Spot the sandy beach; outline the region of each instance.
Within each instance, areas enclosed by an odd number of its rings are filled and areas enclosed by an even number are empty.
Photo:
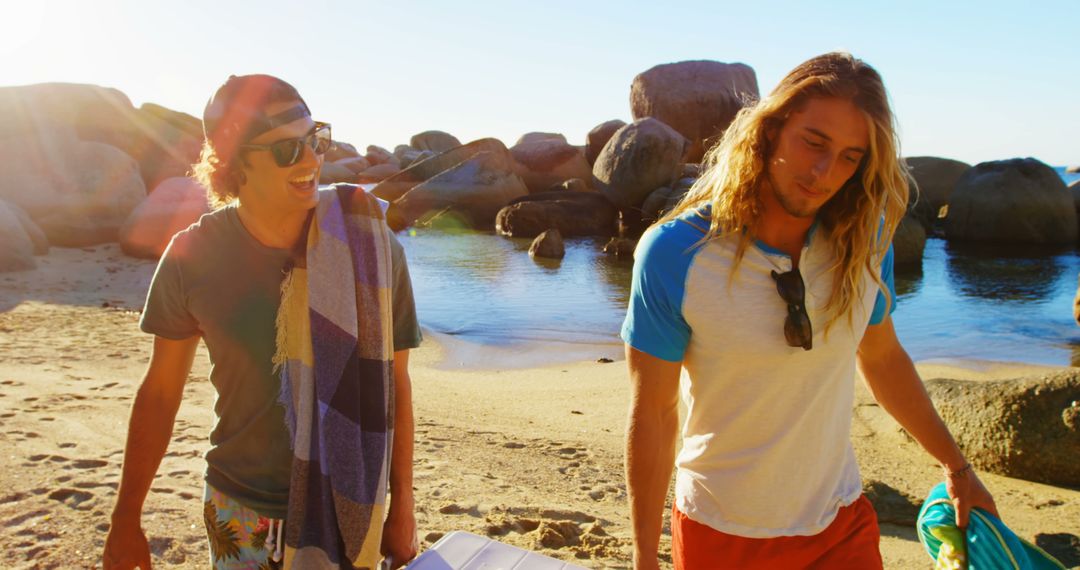
[[[507,354],[485,360],[484,351],[440,341],[431,334],[411,359],[417,424],[415,479],[420,540],[424,548],[452,530],[466,530],[592,568],[628,568],[630,560],[630,532],[622,470],[622,444],[628,394],[624,363],[595,361],[612,350],[600,346],[592,357],[569,364],[510,367]],[[32,271],[0,274],[0,448],[6,461],[0,472],[0,568],[96,568],[101,554],[119,479],[129,407],[149,356],[151,338],[137,330],[138,316],[155,263],[125,257],[116,245],[79,249],[54,248]],[[173,439],[145,507],[143,523],[152,546],[155,568],[205,568],[207,553],[201,506],[203,459],[214,401],[205,349],[200,349],[177,419]],[[920,501],[941,476],[940,470],[871,399],[859,383],[851,433],[865,481],[876,480]],[[1021,536],[1035,542],[1037,535],[1080,535],[1080,491],[982,473],[1005,520]],[[987,379],[1046,372],[1044,367],[1011,364],[936,361],[919,365],[924,377]],[[912,527],[883,523],[881,546],[887,568],[931,568]]]

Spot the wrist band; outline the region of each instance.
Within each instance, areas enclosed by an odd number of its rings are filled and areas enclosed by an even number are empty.
[[[944,468],[949,478],[960,476],[972,470],[973,470],[973,465],[969,462],[959,469],[955,471],[949,471],[947,467]]]

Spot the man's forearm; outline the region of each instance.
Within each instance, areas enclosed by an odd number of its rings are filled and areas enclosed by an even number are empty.
[[[677,408],[664,412],[644,411],[636,404],[632,406],[627,431],[626,454],[626,477],[636,558],[655,560],[661,535],[664,505],[674,463],[678,416]]]
[[[143,503],[171,438],[175,418],[179,405],[179,398],[144,384],[137,392],[132,408],[125,450],[121,482],[118,492],[118,497],[112,519],[138,519],[141,514]]]
[[[878,403],[929,453],[951,472],[959,469],[966,463],[963,455],[951,434],[934,407],[910,358],[905,351],[899,350],[875,362],[862,362],[862,370],[866,381]]]
[[[404,381],[396,381],[394,412],[395,420],[389,480],[391,498],[390,509],[405,508],[412,511],[414,502],[413,495],[414,423],[411,382],[407,377]]]

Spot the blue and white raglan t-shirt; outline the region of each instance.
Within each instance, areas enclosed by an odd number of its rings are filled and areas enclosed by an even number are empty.
[[[868,325],[882,322],[890,305],[868,270],[861,296],[853,306],[851,324],[841,316],[825,334],[825,308],[832,291],[834,257],[823,229],[812,228],[800,256],[799,268],[806,286],[806,306],[813,328],[813,350],[787,346],[783,330],[787,309],[769,272],[792,270],[791,257],[760,242],[748,246],[735,274],[731,275],[739,236],[720,237],[699,245],[710,222],[699,213],[692,212],[647,231],[637,245],[628,313],[622,329],[623,340],[636,349],[661,359],[682,362],[681,396],[686,408],[682,448],[676,459],[676,507],[690,518],[724,533],[753,538],[817,535],[833,521],[840,507],[853,503],[861,494],[861,481],[850,438],[857,347]],[[891,246],[882,262],[880,275],[895,299],[892,270],[893,254]]]

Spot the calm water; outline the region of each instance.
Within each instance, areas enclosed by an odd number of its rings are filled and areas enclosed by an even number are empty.
[[[407,251],[421,323],[430,330],[467,343],[500,348],[511,354],[547,347],[544,359],[566,361],[620,353],[618,333],[628,300],[631,263],[611,260],[601,252],[603,240],[568,238],[566,257],[560,262],[535,261],[526,253],[531,240],[506,238],[484,233],[447,233],[422,229],[398,236]],[[1076,249],[1004,251],[957,247],[936,238],[927,242],[921,273],[898,273],[896,281],[899,297],[894,319],[901,340],[915,360],[964,358],[1060,365],[1080,365],[1080,329],[1072,321],[1071,306],[1080,270],[1080,257]],[[1064,175],[1067,182],[1080,179],[1080,175]]]

